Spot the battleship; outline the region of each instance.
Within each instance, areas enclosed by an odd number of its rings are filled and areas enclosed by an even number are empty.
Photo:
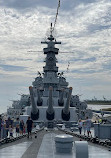
[[[39,74],[32,83],[32,86],[29,86],[29,95],[21,95],[21,99],[18,101],[13,101],[13,107],[9,109],[7,113],[9,116],[18,117],[18,116],[22,118],[30,116],[32,119],[36,128],[38,125],[38,129],[34,128],[33,134],[31,139],[27,139],[27,134],[17,137],[10,139],[6,139],[0,142],[0,157],[3,158],[7,157],[8,158],[16,157],[19,158],[58,158],[62,157],[71,158],[94,158],[96,154],[97,158],[104,157],[109,158],[111,154],[110,149],[111,148],[110,135],[107,140],[102,140],[102,136],[98,135],[98,131],[103,127],[97,124],[95,126],[96,133],[96,137],[90,137],[82,135],[70,130],[72,126],[73,127],[77,128],[78,119],[83,119],[83,120],[87,117],[92,118],[93,114],[92,110],[88,109],[86,102],[81,102],[78,95],[73,95],[72,92],[73,87],[69,87],[69,84],[66,79],[62,74],[58,72],[57,61],[56,54],[57,56],[60,50],[54,46],[58,44],[61,44],[61,42],[57,42],[52,33],[53,29],[51,23],[50,31],[50,35],[46,41],[41,42],[41,44],[47,44],[47,47],[43,49],[44,54],[46,55],[45,64],[43,68],[43,73],[39,73]],[[109,128],[109,124],[107,127]]]
[[[83,119],[87,117],[91,118],[92,116],[92,112],[91,110],[87,108],[87,104],[85,102],[81,102],[78,95],[72,95],[72,87],[68,87],[69,83],[66,81],[65,77],[63,77],[61,73],[58,73],[58,67],[56,66],[57,60],[56,55],[58,55],[59,49],[54,46],[57,44],[61,44],[61,42],[57,42],[54,38],[52,34],[53,28],[51,22],[50,32],[50,36],[46,39],[48,40],[40,43],[43,44],[47,44],[47,47],[43,49],[44,54],[46,54],[45,65],[43,68],[43,77],[41,74],[35,78],[35,80],[29,88],[31,104],[31,107],[26,106],[28,107],[25,108],[26,114],[30,115],[33,120],[36,120],[40,122],[44,120],[46,122],[54,120],[56,121],[61,120],[62,122],[67,121],[71,122],[75,121],[76,122],[79,118]]]
[[[61,72],[58,72],[58,67],[56,66],[57,60],[56,55],[58,55],[59,49],[55,47],[55,45],[60,44],[61,44],[61,42],[57,42],[55,38],[54,38],[52,34],[53,30],[52,24],[51,22],[50,32],[50,36],[46,39],[48,40],[40,43],[43,44],[47,44],[47,47],[43,49],[44,54],[46,55],[45,62],[46,63],[44,67],[43,68],[43,73],[38,72],[40,73],[38,75],[32,83],[33,84],[29,88],[30,95],[21,95],[21,99],[18,101],[13,101],[12,108],[7,109],[7,113],[9,117],[17,117],[21,114],[26,115],[30,115],[32,119],[33,120],[39,122],[43,121],[48,122],[55,120],[56,121],[67,122],[77,122],[78,119],[84,119],[87,117],[92,118],[92,110],[88,109],[86,103],[81,101],[80,100],[78,95],[72,95],[72,87],[68,87],[69,83],[67,82],[65,77],[63,76]]]
[[[21,96],[20,100],[10,100],[14,103],[12,103],[12,107],[7,108],[7,116],[14,119],[19,118],[19,116],[23,114],[24,112],[24,108],[28,106],[30,106],[30,95],[22,94],[20,94]]]

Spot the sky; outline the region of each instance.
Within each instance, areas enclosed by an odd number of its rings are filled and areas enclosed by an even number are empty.
[[[103,99],[103,95],[107,99],[111,99],[111,0],[61,0],[59,12],[55,29],[54,35],[57,41],[63,42],[58,47],[61,53],[57,56],[59,69],[60,72],[64,71],[64,75],[69,83],[71,83],[68,85],[73,87],[73,95],[79,94],[81,100],[86,99],[91,99],[95,97],[99,99]],[[11,106],[12,102],[11,100],[16,100],[20,99],[20,94],[29,94],[28,88],[32,83],[37,75],[37,71],[43,71],[43,66],[45,65],[44,60],[45,57],[42,51],[45,45],[41,45],[41,41],[45,40],[49,33],[50,23],[52,22],[54,25],[55,18],[58,2],[58,0],[0,0],[0,113],[6,111],[7,107]],[[69,69],[67,72],[68,63],[70,62]],[[31,49],[35,52],[30,52]]]

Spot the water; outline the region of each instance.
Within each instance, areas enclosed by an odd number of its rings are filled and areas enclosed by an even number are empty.
[[[88,104],[88,108],[89,108],[93,110],[97,110],[104,109],[111,108],[111,105],[98,105],[92,104]]]
[[[4,106],[0,105],[0,114],[1,114],[6,112],[8,107],[6,106]]]
[[[107,108],[111,108],[111,105],[100,105],[96,104],[98,105],[92,104],[88,104],[88,108],[92,109],[93,110],[98,110],[106,108],[107,110]],[[1,106],[0,104],[0,114],[6,112],[8,107],[4,106]]]

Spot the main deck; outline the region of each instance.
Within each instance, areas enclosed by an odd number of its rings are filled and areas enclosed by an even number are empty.
[[[65,133],[64,132],[59,130],[56,128],[52,130],[47,130],[45,129],[37,133],[37,138],[35,138],[35,134],[32,135],[32,139],[27,139],[27,137],[25,137],[21,139],[17,140],[14,142],[8,143],[1,146],[0,147],[0,158],[21,158],[61,158],[75,158],[75,150],[73,145],[72,153],[67,154],[61,153],[57,153],[55,147],[55,143],[54,139],[56,135],[61,134]],[[111,152],[106,148],[89,142],[88,145],[89,154],[89,158],[95,158],[95,156],[99,158],[104,158],[102,157],[109,158],[110,158],[111,154]],[[81,139],[74,136],[74,141],[78,141]]]

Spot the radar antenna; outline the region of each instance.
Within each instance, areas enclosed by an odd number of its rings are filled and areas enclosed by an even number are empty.
[[[51,36],[53,31],[52,22],[51,24],[50,30]]]
[[[67,71],[68,74],[70,63],[71,62],[68,62]]]

